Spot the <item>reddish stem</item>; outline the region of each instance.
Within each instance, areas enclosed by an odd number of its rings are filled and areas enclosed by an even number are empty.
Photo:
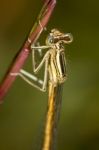
[[[18,73],[23,66],[29,55],[31,51],[31,47],[30,49],[31,43],[32,43],[38,39],[40,30],[41,30],[41,26],[38,24],[33,32],[29,34],[28,38],[20,51],[17,55],[15,59],[13,61],[4,78],[0,86],[0,103],[1,103],[5,100],[3,99],[6,94],[12,85],[14,81],[16,78],[16,76],[11,76],[11,73]],[[44,28],[46,26],[53,11],[56,4],[56,0],[45,0],[43,7],[44,11],[43,10],[42,14],[40,18],[39,16],[40,22]]]

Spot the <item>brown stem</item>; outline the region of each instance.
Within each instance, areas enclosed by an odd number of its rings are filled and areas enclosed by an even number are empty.
[[[31,43],[37,42],[36,41],[39,37],[40,36],[39,33],[41,29],[41,26],[36,22],[31,31],[29,35],[27,40],[25,42],[23,46],[17,55],[14,59],[4,78],[0,86],[0,103],[1,103],[5,100],[3,99],[6,94],[10,88],[16,78],[16,76],[11,76],[11,73],[18,73],[23,66],[29,55],[31,51],[31,47],[30,49]],[[46,26],[53,11],[56,4],[56,0],[46,0],[44,3],[44,4],[37,19],[37,21],[41,21],[40,22],[44,28]]]

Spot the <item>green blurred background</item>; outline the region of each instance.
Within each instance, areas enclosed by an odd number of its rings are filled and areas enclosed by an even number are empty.
[[[64,85],[62,108],[59,127],[57,146],[57,150],[99,150],[99,0],[85,0],[81,1],[77,0],[73,1],[74,0],[58,0],[57,5],[53,14],[47,26],[48,32],[54,27],[64,32],[71,32],[74,37],[74,42],[70,45],[66,46],[66,53],[68,73],[68,79]],[[5,98],[5,102],[0,106],[0,150],[38,150],[41,142],[47,104],[47,93],[42,93],[31,87],[24,82],[19,78],[17,78],[9,92]],[[1,81],[5,73],[13,58],[19,49],[22,45],[36,18],[43,3],[43,1],[31,0],[10,0],[8,1],[4,0],[0,2],[0,79]],[[30,70],[31,62],[30,58],[25,66],[26,70]]]

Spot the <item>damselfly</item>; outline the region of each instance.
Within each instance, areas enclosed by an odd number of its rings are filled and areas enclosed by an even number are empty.
[[[55,146],[54,141],[56,140],[56,136],[58,123],[61,106],[62,97],[62,84],[66,79],[67,75],[66,70],[66,64],[65,51],[64,44],[68,44],[72,42],[73,38],[71,34],[69,33],[65,34],[56,29],[52,29],[46,39],[46,45],[42,46],[33,46],[35,45],[31,44],[32,53],[33,71],[35,73],[36,73],[41,69],[44,64],[45,66],[44,77],[44,81],[41,80],[36,77],[38,76],[35,76],[22,69],[21,69],[19,73],[11,73],[11,75],[18,75],[28,83],[32,86],[38,89],[43,92],[46,91],[47,86],[47,82],[49,82],[49,94],[47,111],[46,116],[46,121],[44,131],[44,138],[42,148],[42,150],[53,150],[54,144]],[[36,68],[36,65],[35,52],[37,51],[44,50],[44,49],[47,50],[40,63]],[[35,84],[28,79],[31,79],[38,82],[41,86]]]
[[[68,44],[72,42],[73,38],[71,34],[69,33],[65,34],[56,29],[52,29],[48,36],[47,35],[46,41],[46,45],[42,46],[33,46],[35,45],[31,44],[32,53],[33,71],[35,73],[39,72],[43,65],[45,65],[44,77],[44,81],[43,81],[39,79],[35,76],[22,69],[21,69],[19,73],[11,73],[11,75],[18,75],[29,84],[34,87],[38,89],[43,92],[46,91],[48,78],[49,75],[49,81],[53,83],[55,85],[63,83],[66,79],[66,62],[64,44]],[[38,66],[36,68],[35,54],[36,50],[38,50],[40,49],[41,51],[45,49],[47,50],[43,58]],[[36,81],[42,86],[37,85],[29,80],[30,79]]]

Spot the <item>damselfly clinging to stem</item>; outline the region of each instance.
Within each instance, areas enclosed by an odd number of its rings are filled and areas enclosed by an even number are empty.
[[[46,39],[46,45],[42,46],[33,46],[35,45],[31,44],[32,53],[33,71],[35,73],[36,73],[41,69],[44,64],[45,66],[44,77],[44,81],[43,81],[39,79],[35,76],[22,69],[21,69],[19,73],[11,73],[11,75],[18,75],[28,83],[32,86],[40,90],[41,91],[46,91],[47,86],[47,82],[49,82],[49,94],[47,111],[46,116],[46,121],[44,131],[44,137],[43,141],[42,150],[53,150],[54,148],[55,143],[53,142],[56,140],[56,136],[58,123],[61,105],[62,95],[62,84],[66,79],[66,64],[65,51],[64,44],[68,44],[72,42],[73,38],[71,34],[69,33],[65,34],[56,29],[52,29]],[[39,65],[36,68],[35,53],[36,51],[41,52],[38,50],[43,50],[45,49],[46,50],[45,54],[42,59]],[[36,85],[28,79],[31,79],[38,82],[39,84]],[[41,86],[38,85],[40,84]]]
[[[33,46],[35,45],[31,44],[32,53],[33,71],[35,73],[37,73],[42,67],[45,63],[44,80],[45,81],[43,81],[39,79],[35,76],[22,69],[21,69],[19,73],[11,73],[11,75],[18,75],[24,80],[32,86],[38,89],[43,92],[46,91],[47,84],[48,78],[49,76],[49,81],[53,83],[55,85],[63,83],[66,79],[66,62],[64,44],[68,44],[72,42],[73,38],[71,34],[69,33],[65,34],[56,29],[52,29],[48,36],[47,35],[46,41],[46,45],[42,46]],[[43,58],[38,66],[36,68],[35,55],[35,51],[40,49],[43,50],[44,50],[45,48],[46,52]],[[31,79],[38,82],[41,86],[35,84],[28,79]],[[41,28],[42,30],[42,27]]]

